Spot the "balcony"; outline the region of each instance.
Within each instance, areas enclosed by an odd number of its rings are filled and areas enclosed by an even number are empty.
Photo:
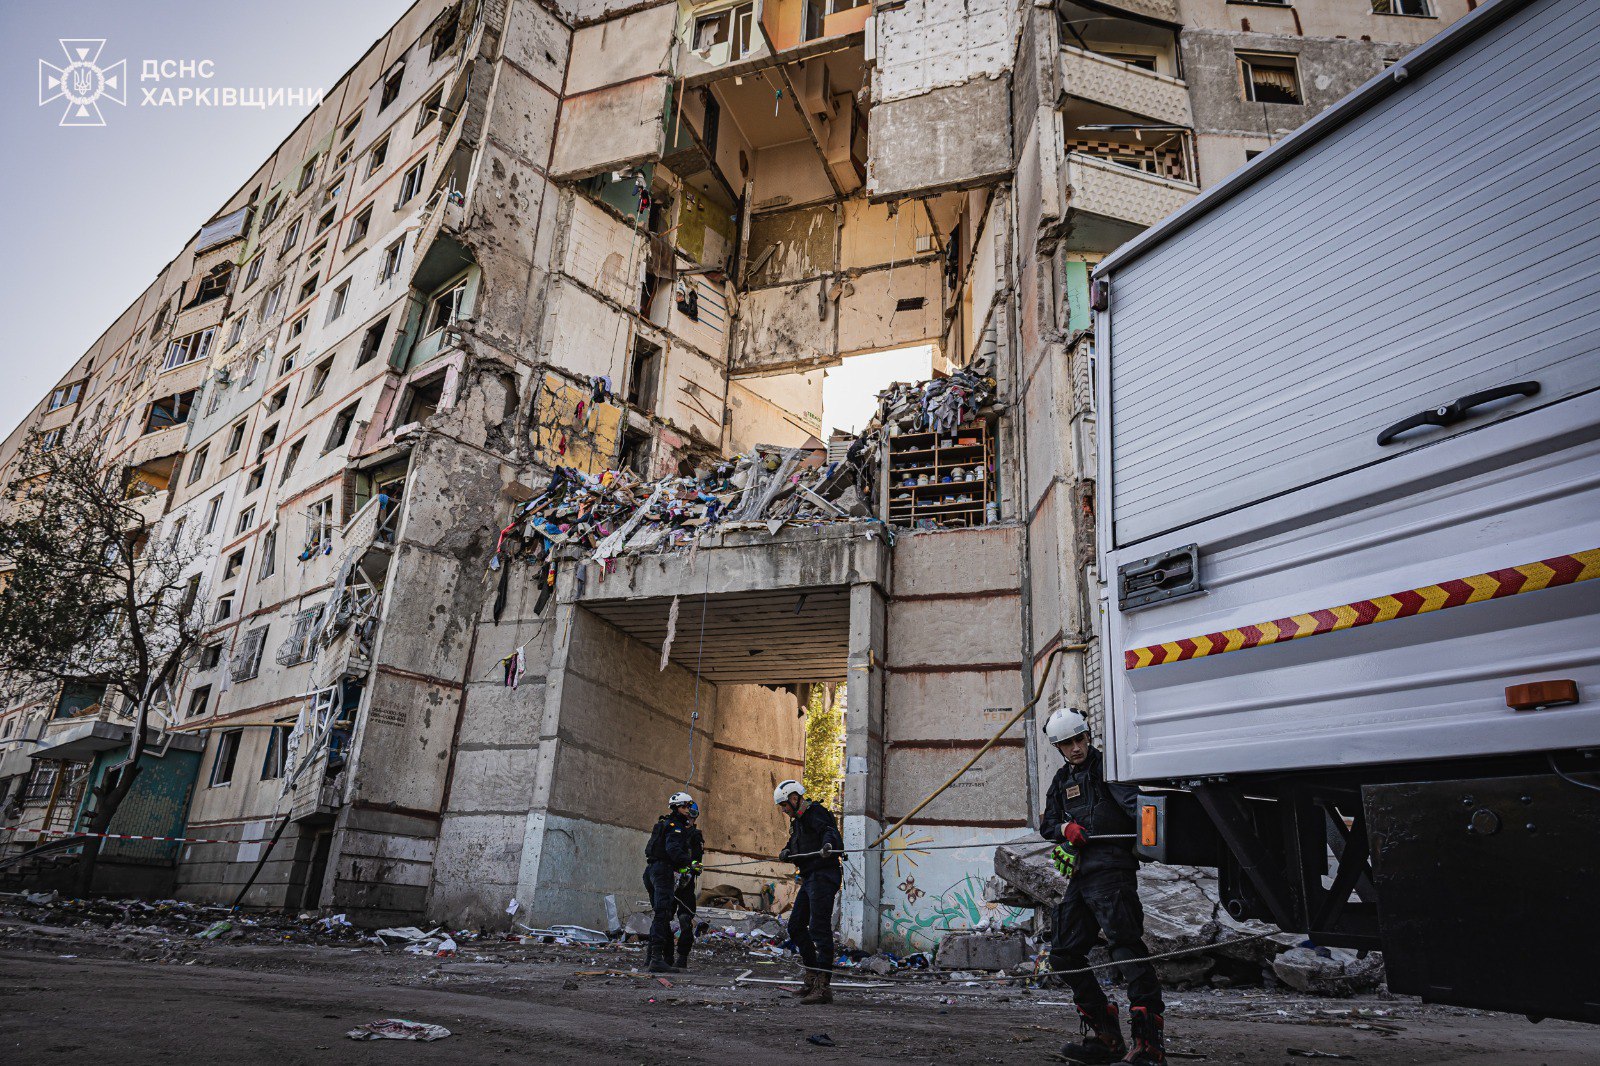
[[[1182,207],[1198,194],[1198,188],[1190,183],[1162,177],[1080,153],[1069,153],[1066,158],[1067,208],[1074,217],[1072,247],[1083,250],[1108,251]]]
[[[1174,126],[1193,127],[1188,85],[1183,81],[1150,71],[1080,48],[1064,46],[1061,50],[1060,68],[1063,99],[1073,97],[1129,112]]]
[[[1178,0],[1099,0],[1101,6],[1117,10],[1132,15],[1177,25],[1182,23]]]

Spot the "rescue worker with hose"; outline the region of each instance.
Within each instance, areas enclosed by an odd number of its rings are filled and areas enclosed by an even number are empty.
[[[787,844],[778,859],[795,863],[801,884],[788,923],[788,933],[799,950],[804,968],[802,988],[793,992],[804,1005],[832,1004],[831,981],[834,959],[833,906],[841,886],[843,840],[834,816],[825,806],[807,799],[801,782],[787,779],[774,790],[774,802],[792,822]]]
[[[703,855],[703,836],[694,823],[699,807],[687,792],[679,791],[668,799],[669,812],[658,819],[645,849],[646,864],[643,881],[651,899],[653,918],[646,960],[648,971],[654,973],[676,973],[685,964],[693,936],[694,911],[691,905],[687,914],[680,914],[680,931],[678,949],[679,966],[672,965],[674,956],[671,923],[675,911],[681,907],[680,893],[687,893],[691,899]]]
[[[1164,1009],[1160,984],[1153,965],[1143,960],[1149,953],[1143,941],[1143,913],[1138,894],[1137,862],[1132,841],[1137,815],[1137,787],[1106,781],[1103,754],[1090,743],[1089,723],[1077,709],[1059,708],[1046,720],[1045,735],[1066,760],[1051,782],[1038,832],[1058,845],[1054,855],[1059,869],[1070,877],[1065,897],[1054,912],[1050,958],[1051,971],[1083,971],[1088,965],[1087,955],[1103,931],[1112,961],[1118,962],[1128,990],[1132,1047],[1123,1038],[1116,1006],[1108,1000],[1093,971],[1066,974],[1082,1024],[1082,1040],[1064,1045],[1060,1055],[1074,1063],[1101,1064],[1119,1061],[1147,1066],[1165,1064],[1163,1035]]]

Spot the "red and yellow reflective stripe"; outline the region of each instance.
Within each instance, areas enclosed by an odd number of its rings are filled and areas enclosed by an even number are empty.
[[[1600,549],[1594,549],[1360,601],[1233,629],[1125,651],[1125,667],[1130,670],[1216,655],[1389,621],[1410,616],[1600,578]]]

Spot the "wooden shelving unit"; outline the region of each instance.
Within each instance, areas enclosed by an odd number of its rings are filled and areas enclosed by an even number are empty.
[[[986,524],[987,506],[995,500],[992,438],[987,421],[980,419],[943,436],[934,432],[903,433],[889,439],[885,460],[883,512],[892,526],[912,527],[930,523],[942,528],[961,528]],[[943,482],[942,477],[976,470],[977,479]],[[921,478],[926,475],[928,484],[906,485],[907,477]]]

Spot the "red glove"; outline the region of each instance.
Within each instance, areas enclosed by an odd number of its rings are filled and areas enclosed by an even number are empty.
[[[1061,835],[1064,840],[1074,845],[1081,846],[1087,841],[1087,834],[1081,825],[1073,821],[1068,821],[1061,826]]]

